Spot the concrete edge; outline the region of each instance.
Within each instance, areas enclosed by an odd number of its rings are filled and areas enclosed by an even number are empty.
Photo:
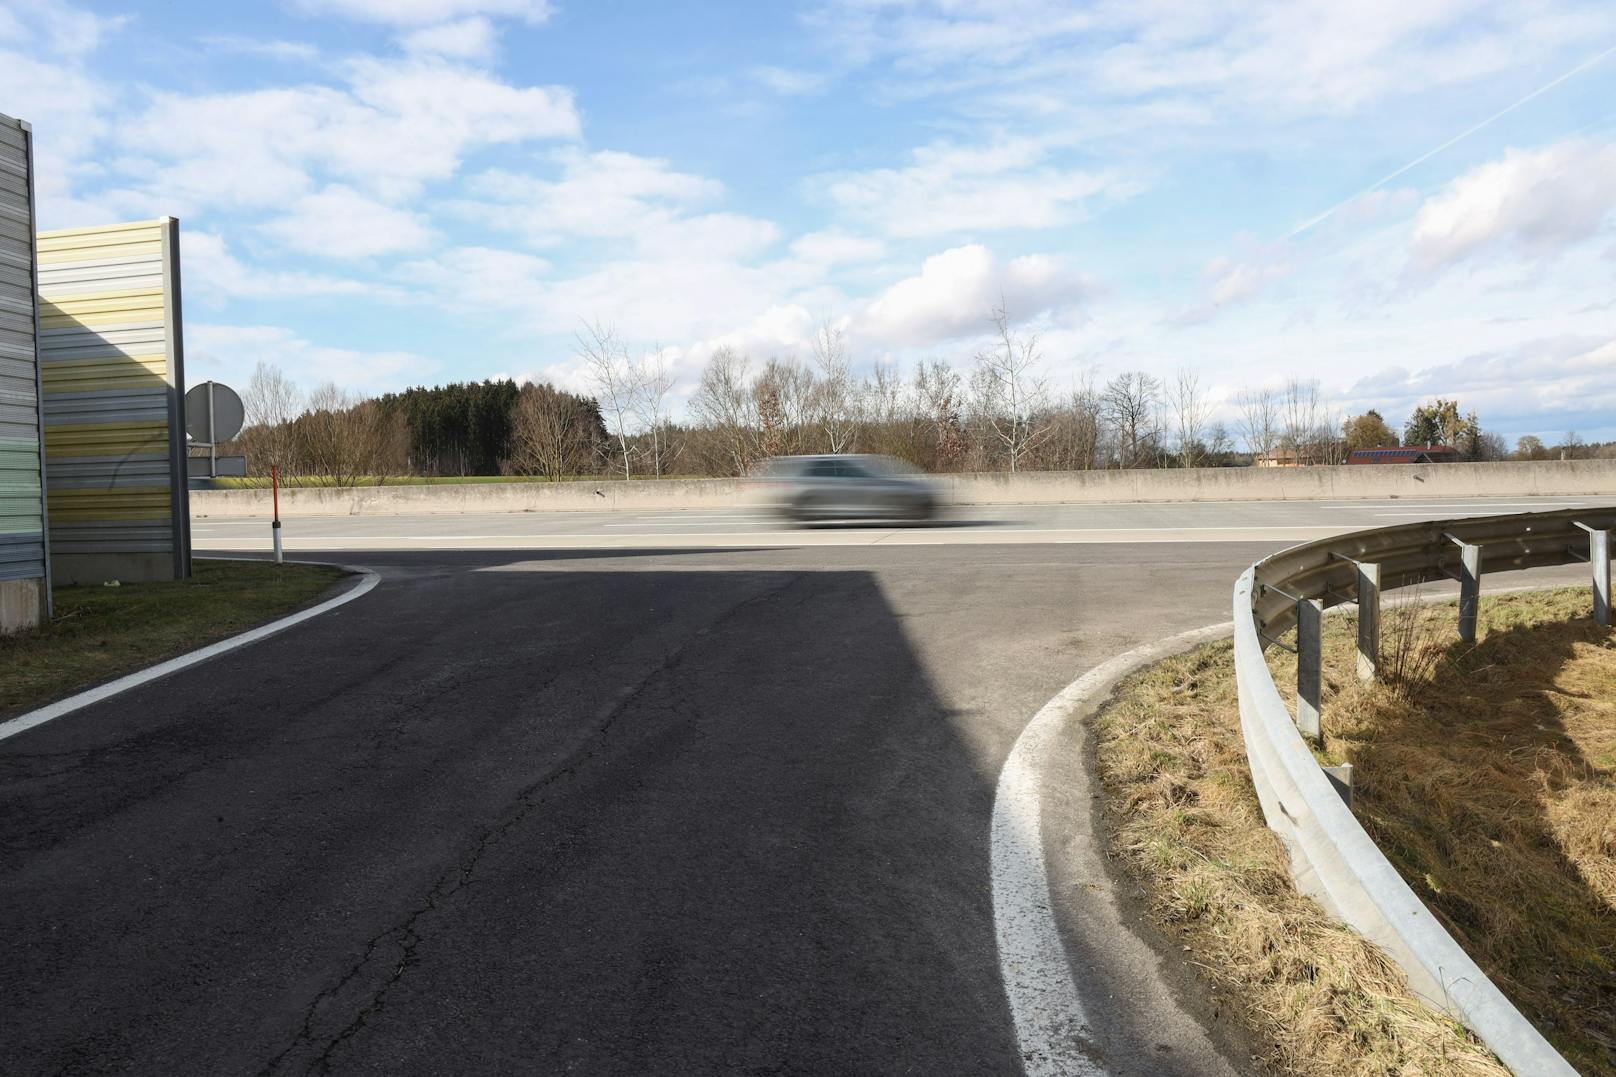
[[[1255,566],[1242,573],[1233,590],[1235,665],[1242,733],[1251,774],[1266,821],[1288,847],[1294,884],[1381,949],[1399,966],[1416,996],[1462,1021],[1513,1073],[1574,1076],[1576,1071],[1516,1008],[1425,907],[1341,799],[1306,745],[1267,669],[1251,606]]]
[[[1043,774],[1050,753],[1070,720],[1086,718],[1106,704],[1120,680],[1162,659],[1228,636],[1234,627],[1228,622],[1185,632],[1129,650],[1098,665],[1074,681],[1043,706],[1023,729],[1002,766],[994,797],[990,836],[992,906],[1001,975],[1027,1077],[1104,1074],[1084,1049],[1094,1038],[1054,913],[1042,830]],[[1109,893],[1112,879],[1102,871],[1099,875]]]
[[[329,566],[345,570],[359,576],[344,592],[328,600],[236,635],[123,676],[0,723],[0,742],[41,725],[117,695],[264,639],[360,598],[375,588],[380,581],[380,575],[367,567],[311,561],[300,561],[291,563]],[[236,558],[210,558],[214,560],[241,560]]]

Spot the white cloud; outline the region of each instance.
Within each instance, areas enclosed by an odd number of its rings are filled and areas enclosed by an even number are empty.
[[[724,188],[715,180],[673,170],[667,161],[611,151],[589,153],[570,149],[555,154],[561,173],[556,179],[504,171],[486,173],[471,184],[478,199],[458,207],[481,221],[518,232],[537,246],[552,246],[572,237],[622,239],[640,258],[697,260],[744,259],[762,252],[778,240],[779,229],[770,221],[726,212],[694,213],[695,208],[716,198]]]
[[[211,208],[274,208],[316,187],[321,175],[389,202],[415,197],[426,183],[452,178],[466,154],[487,146],[576,137],[580,124],[569,92],[554,87],[516,87],[478,71],[426,59],[387,61],[365,59],[346,65],[346,87],[306,85],[230,93],[191,95],[167,92],[155,94],[147,106],[117,128],[117,142],[139,156],[127,169],[132,183],[117,192],[131,211],[192,213]]]
[[[1354,383],[1346,394],[1349,408],[1379,407],[1389,419],[1437,396],[1458,397],[1462,409],[1476,411],[1485,430],[1497,430],[1514,437],[1526,432],[1562,433],[1567,429],[1616,432],[1612,425],[1616,410],[1616,383],[1609,375],[1616,366],[1616,339],[1570,335],[1528,341],[1506,350],[1482,353],[1412,371],[1397,367],[1383,369]]]
[[[1211,259],[1203,269],[1201,276],[1206,295],[1204,303],[1170,318],[1170,324],[1191,325],[1209,320],[1226,307],[1258,297],[1275,281],[1287,275],[1291,268],[1281,250],[1277,249],[1255,249],[1247,255],[1237,258],[1222,256]]]
[[[441,56],[455,59],[485,61],[493,56],[497,42],[493,27],[487,18],[478,16],[421,28],[406,34],[399,40],[407,52]]]
[[[1569,141],[1534,151],[1508,150],[1501,160],[1490,162],[1457,177],[1424,203],[1416,216],[1410,247],[1413,268],[1427,272],[1457,263],[1491,250],[1504,250],[1538,258],[1551,256],[1598,233],[1616,205],[1616,144]]]
[[[790,244],[791,255],[802,262],[825,267],[868,261],[882,257],[887,247],[881,241],[832,230],[809,233],[799,237]]]
[[[549,0],[295,0],[295,6],[305,14],[343,16],[359,20],[402,26],[422,26],[470,16],[483,15],[517,18],[532,24],[539,24],[549,18],[554,9]]]
[[[329,258],[348,259],[418,251],[432,244],[434,235],[417,214],[382,204],[346,187],[333,185],[294,200],[287,213],[262,226],[263,231],[291,250]]]
[[[545,260],[522,253],[483,247],[457,247],[426,258],[410,261],[400,268],[403,278],[426,288],[446,306],[507,313],[528,310],[550,277],[551,267]]]
[[[803,96],[818,93],[826,88],[830,81],[829,74],[822,72],[789,69],[768,65],[753,68],[752,75],[757,81],[772,91],[782,96]]]
[[[320,53],[318,47],[305,42],[260,39],[235,35],[212,35],[202,39],[200,43],[207,48],[222,53],[256,56],[288,63],[311,63],[319,58]]]
[[[187,300],[240,298],[258,301],[269,299],[351,295],[367,295],[375,297],[402,298],[396,291],[375,283],[296,271],[271,270],[247,264],[233,254],[222,236],[212,232],[187,230],[182,233],[182,269]]]
[[[910,166],[826,175],[812,181],[839,211],[867,226],[900,237],[918,237],[1012,228],[1051,228],[1073,223],[1085,217],[1087,202],[1101,193],[1127,194],[1130,185],[1108,172],[1058,168],[1042,163],[1048,154],[1048,144],[1023,137],[972,146],[940,144],[915,149]]]
[[[838,60],[891,65],[897,94],[968,95],[973,106],[1024,104],[1030,98],[1041,99],[1059,111],[1087,112],[1103,101],[1143,97],[1210,100],[1225,117],[1234,109],[1263,121],[1300,115],[1345,113],[1382,99],[1529,67],[1567,47],[1610,38],[1616,19],[1608,4],[1500,5],[1484,0],[1372,0],[1346,5],[1333,0],[1298,0],[1288,4],[1186,5],[1176,0],[1105,0],[1078,8],[1058,0],[827,0],[812,17]]]
[[[687,211],[691,206],[713,200],[722,192],[722,185],[714,180],[673,170],[665,160],[612,151],[585,152],[569,148],[553,155],[561,170],[557,179],[495,170],[476,178],[470,186],[481,201],[470,206],[481,217],[518,230],[540,245],[552,244],[564,236],[630,237]]]
[[[187,375],[194,382],[209,378],[244,388],[259,360],[275,365],[306,390],[329,380],[343,387],[370,392],[393,390],[406,382],[427,378],[437,371],[437,363],[425,357],[405,351],[367,351],[318,345],[287,328],[261,325],[250,326],[192,323],[186,325]]]
[[[1056,309],[1070,308],[1095,291],[1093,282],[1069,270],[1058,257],[1039,254],[1022,256],[1001,264],[986,247],[973,243],[926,258],[918,275],[896,282],[873,300],[853,322],[854,333],[903,348],[980,335],[987,330],[992,311],[1004,300],[1013,321],[1023,322]]]

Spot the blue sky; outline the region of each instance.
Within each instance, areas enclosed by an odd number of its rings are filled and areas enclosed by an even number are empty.
[[[1315,376],[1338,411],[1378,407],[1395,423],[1419,400],[1454,394],[1499,433],[1616,438],[1616,8],[1607,2],[1482,4],[1463,0],[1193,4],[1135,0],[1079,5],[1026,0],[853,0],[685,5],[527,0],[288,0],[256,4],[0,3],[0,110],[35,124],[43,227],[67,227],[171,214],[182,219],[189,376],[242,383],[260,358],[277,363],[306,387],[328,379],[364,391],[505,373],[583,385],[571,342],[582,319],[607,322],[638,349],[664,348],[688,389],[714,346],[805,356],[817,324],[841,324],[860,364],[938,357],[968,365],[1001,294],[1020,325],[1040,334],[1046,370],[1056,388],[1138,367],[1162,376],[1193,369],[1227,402],[1240,388]]]

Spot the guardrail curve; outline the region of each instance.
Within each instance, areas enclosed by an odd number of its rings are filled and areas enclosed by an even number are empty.
[[[1516,1074],[1576,1074],[1574,1070],[1469,957],[1408,886],[1358,822],[1343,795],[1312,754],[1303,734],[1319,732],[1318,615],[1329,606],[1355,602],[1360,606],[1359,671],[1365,678],[1377,672],[1380,591],[1448,578],[1460,581],[1460,637],[1474,639],[1476,604],[1483,571],[1508,571],[1589,561],[1596,617],[1610,625],[1610,536],[1616,528],[1616,506],[1428,522],[1363,531],[1296,546],[1254,563],[1236,582],[1233,595],[1234,647],[1241,725],[1253,780],[1267,823],[1286,843],[1296,886],[1383,949],[1403,971],[1414,993],[1463,1022]],[[1294,720],[1264,660],[1264,650],[1294,625],[1298,631],[1298,708]]]

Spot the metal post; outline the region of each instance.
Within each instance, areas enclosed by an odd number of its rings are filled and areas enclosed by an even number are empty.
[[[1482,566],[1482,547],[1476,544],[1461,544],[1461,563],[1458,631],[1461,639],[1466,642],[1474,643],[1476,639],[1479,604],[1479,594]]]
[[[1322,677],[1322,622],[1323,606],[1320,600],[1302,600],[1297,603],[1297,654],[1298,660],[1296,721],[1298,729],[1305,737],[1317,742],[1321,737],[1321,724],[1320,720]]]
[[[1610,531],[1589,529],[1590,553],[1594,610],[1594,617],[1597,623],[1606,627],[1611,627],[1611,564]]]
[[[1379,563],[1358,563],[1356,567],[1358,619],[1357,642],[1357,672],[1360,680],[1368,681],[1376,678],[1380,662],[1381,573]]]
[[[214,417],[215,413],[214,400],[214,382],[210,380],[206,383],[207,391],[206,395],[208,414],[209,479],[217,479],[216,458],[216,441]]]
[[[1349,809],[1353,807],[1353,766],[1350,762],[1337,765],[1321,767],[1326,776]]]
[[[272,488],[273,506],[272,531],[274,562],[278,565],[283,563],[282,554],[281,523],[278,513],[278,466],[272,465]]]

